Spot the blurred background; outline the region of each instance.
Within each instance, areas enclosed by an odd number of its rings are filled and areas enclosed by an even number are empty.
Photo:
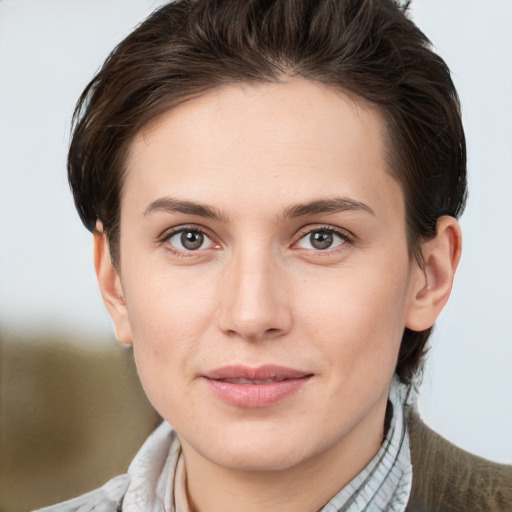
[[[136,25],[163,2],[151,0],[0,0],[0,508],[1,512],[25,511],[82,493],[125,471],[134,453],[159,420],[144,397],[134,371],[131,352],[118,345],[97,289],[92,264],[92,239],[76,216],[66,181],[65,164],[71,115],[76,99],[112,48]],[[464,252],[451,301],[437,324],[418,400],[419,408],[427,423],[457,445],[495,461],[512,463],[512,238],[512,30],[512,0],[414,0],[411,14],[450,66],[462,100],[469,152],[470,200],[463,218]]]

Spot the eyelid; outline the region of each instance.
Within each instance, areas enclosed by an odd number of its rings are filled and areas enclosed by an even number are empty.
[[[220,247],[220,244],[215,240],[216,238],[211,232],[211,231],[199,225],[193,224],[183,224],[164,230],[157,238],[157,243],[162,244],[167,244],[166,249],[176,254],[179,254],[185,256],[191,256],[209,249],[216,249]],[[210,240],[214,247],[210,247],[203,249],[199,249],[195,251],[185,251],[175,247],[167,243],[173,236],[184,231],[194,231],[200,233]]]
[[[309,225],[300,229],[295,239],[291,245],[294,246],[305,237],[319,231],[326,231],[335,234],[344,240],[343,246],[346,244],[353,244],[357,238],[350,230],[327,224],[319,224],[317,225]],[[325,254],[336,251],[339,246],[332,249],[320,250],[301,249]]]
[[[187,256],[191,256],[209,249],[218,249],[222,245],[215,239],[219,238],[208,229],[200,225],[191,223],[174,226],[163,231],[157,238],[157,243],[162,244],[166,244],[172,236],[184,231],[196,231],[202,234],[210,240],[214,247],[209,247],[205,249],[199,249],[196,251],[184,251],[167,244],[166,249],[176,254]],[[321,254],[327,254],[341,250],[339,247],[354,243],[357,237],[349,230],[328,224],[322,224],[312,225],[310,224],[299,229],[291,245],[292,248],[301,240],[312,233],[319,231],[325,231],[330,232],[342,238],[344,243],[331,249],[322,250],[302,249],[301,250],[313,252]]]

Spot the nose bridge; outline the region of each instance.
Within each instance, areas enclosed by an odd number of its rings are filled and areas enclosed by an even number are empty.
[[[286,302],[285,293],[285,273],[277,257],[273,254],[271,249],[256,243],[247,243],[234,251],[225,270],[223,289],[223,297],[219,320],[221,329],[225,332],[234,333],[247,340],[254,340],[278,336],[289,329],[291,318]]]

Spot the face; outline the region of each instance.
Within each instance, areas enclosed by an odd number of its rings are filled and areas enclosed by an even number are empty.
[[[403,192],[390,175],[384,156],[382,119],[376,110],[327,87],[307,81],[294,80],[279,84],[219,88],[172,110],[139,133],[131,147],[121,204],[120,271],[115,283],[121,297],[113,317],[120,340],[132,343],[142,385],[155,408],[178,431],[186,455],[225,467],[257,470],[289,468],[364,444],[370,434],[380,444],[384,412],[403,330],[414,314],[416,264],[408,256]]]

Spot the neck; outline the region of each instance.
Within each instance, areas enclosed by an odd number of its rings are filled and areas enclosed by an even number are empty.
[[[294,466],[276,471],[249,471],[221,466],[204,458],[182,439],[182,445],[187,475],[187,489],[190,503],[194,512],[231,512],[243,510],[247,512],[254,512],[263,510],[271,512],[313,512],[320,509],[361,471],[365,468],[378,451],[382,443],[387,396],[362,421],[334,445],[326,447],[318,453]]]

